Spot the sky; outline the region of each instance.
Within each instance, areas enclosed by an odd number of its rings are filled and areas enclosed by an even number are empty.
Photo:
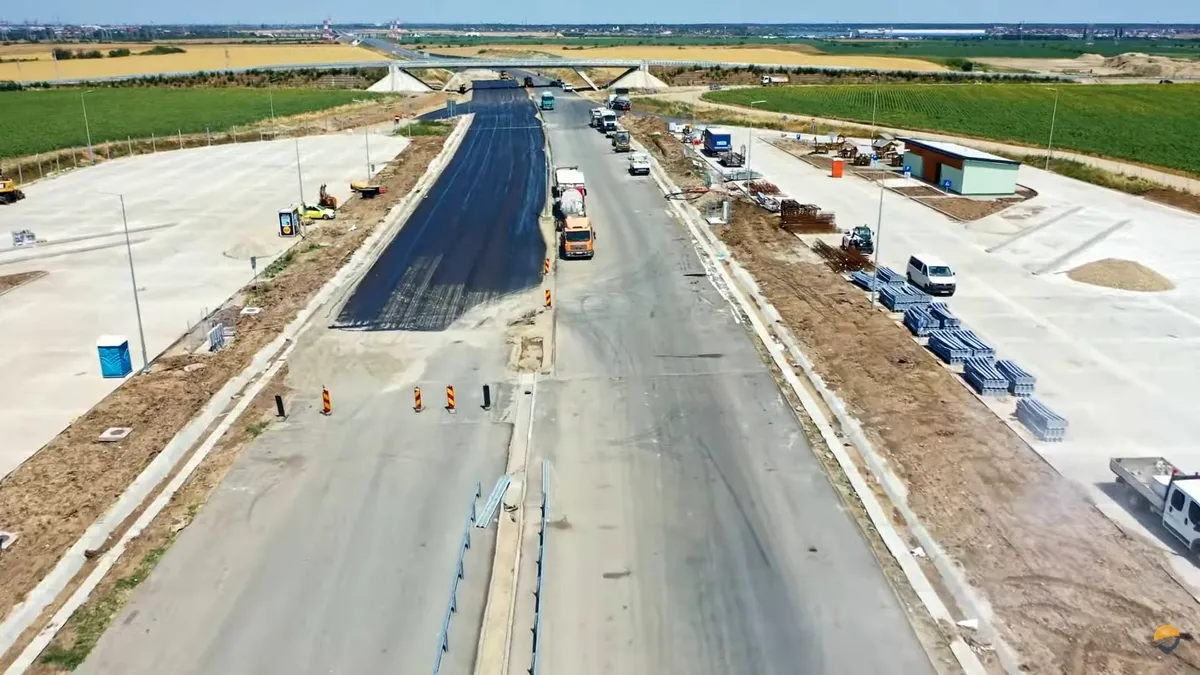
[[[564,2],[560,0],[451,0],[447,2],[402,3],[373,0],[345,4],[328,0],[206,0],[202,2],[165,2],[161,0],[126,0],[120,3],[91,0],[45,0],[35,3],[8,3],[0,9],[0,19],[15,23],[30,21],[82,24],[159,23],[318,23],[328,15],[334,22],[387,22],[394,17],[404,22],[554,23],[705,23],[712,22],[813,23],[836,22],[863,23],[1011,23],[1022,22],[1103,23],[1200,22],[1200,3],[1195,0],[1008,0],[935,1],[858,0],[854,3],[822,2],[809,7],[793,0],[757,0],[740,4],[721,0],[647,3],[643,0],[605,0],[601,2]]]

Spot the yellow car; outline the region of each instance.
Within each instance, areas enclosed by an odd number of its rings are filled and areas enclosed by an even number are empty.
[[[303,205],[301,208],[301,213],[304,218],[311,220],[330,220],[335,219],[336,215],[335,210],[318,206],[308,205]]]

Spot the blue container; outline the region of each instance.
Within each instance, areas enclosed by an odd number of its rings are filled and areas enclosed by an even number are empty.
[[[132,372],[132,365],[128,341],[124,336],[102,336],[97,341],[102,377],[107,378],[124,378]]]

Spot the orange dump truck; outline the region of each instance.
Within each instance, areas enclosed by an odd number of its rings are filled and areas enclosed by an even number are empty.
[[[594,254],[594,245],[596,237],[589,218],[585,216],[567,216],[563,222],[560,239],[560,257],[565,259],[578,258],[592,258]]]

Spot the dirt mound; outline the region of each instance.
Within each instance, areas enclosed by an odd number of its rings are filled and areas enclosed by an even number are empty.
[[[1087,53],[1079,56],[1074,60],[1081,65],[1092,66],[1100,66],[1104,65],[1106,60],[1103,55],[1094,53]]]
[[[1177,78],[1185,78],[1200,77],[1200,62],[1177,59],[1161,56],[1154,56],[1142,53],[1131,52],[1104,59],[1102,64],[1096,64],[1119,71],[1123,74],[1140,77]]]
[[[1144,292],[1158,292],[1174,289],[1174,283],[1154,270],[1134,261],[1110,258],[1095,261],[1081,265],[1069,271],[1066,275],[1073,280],[1088,284],[1117,289]]]

